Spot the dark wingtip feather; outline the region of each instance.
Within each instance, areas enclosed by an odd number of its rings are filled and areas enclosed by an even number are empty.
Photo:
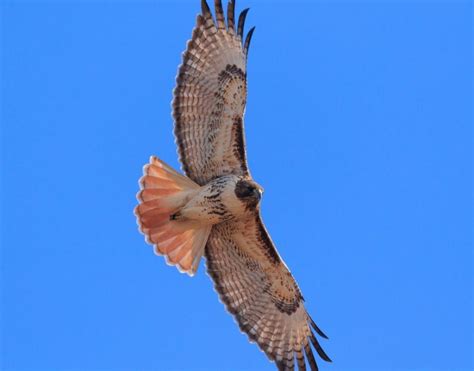
[[[300,348],[300,351],[296,353],[296,359],[299,371],[306,371],[306,365],[304,356],[302,351]]]
[[[232,29],[235,32],[234,16],[235,12],[235,2],[234,0],[230,0],[228,3],[227,10],[227,17],[228,29]]]
[[[238,30],[237,32],[240,37],[243,38],[243,33],[245,21],[249,8],[246,8],[240,13],[238,23]]]
[[[215,0],[214,3],[215,7],[215,11],[217,24],[219,28],[225,28],[225,21],[223,9],[221,0]]]
[[[275,363],[277,367],[278,370],[280,371],[284,371],[285,369],[285,364],[283,360],[280,361],[276,360]]]
[[[324,360],[328,362],[332,362],[332,361],[324,351],[317,340],[314,334],[312,333],[310,337],[311,342],[316,350],[319,356]]]
[[[306,357],[310,366],[311,371],[317,371],[319,370],[317,364],[310,346],[309,343],[306,343],[304,347],[304,352],[305,350]]]
[[[248,54],[248,51],[250,44],[253,33],[255,29],[255,26],[249,30],[249,31],[246,37],[244,47],[244,53],[247,54]]]
[[[201,0],[201,7],[202,15],[206,17],[212,17],[209,6],[208,5],[206,0]]]
[[[311,317],[309,318],[311,325],[316,332],[322,337],[326,339],[329,339],[327,335],[317,326]]]

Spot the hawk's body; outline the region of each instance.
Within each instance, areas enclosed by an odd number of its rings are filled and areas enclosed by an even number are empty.
[[[213,18],[207,5],[203,0],[202,8],[179,70],[173,103],[173,116],[175,120],[175,132],[181,161],[187,177],[180,174],[155,157],[145,166],[136,214],[142,231],[157,253],[165,256],[169,263],[192,275],[196,272],[201,256],[206,255],[207,269],[226,308],[235,316],[241,329],[283,370],[293,370],[295,357],[300,370],[306,370],[304,353],[312,371],[317,369],[310,343],[324,360],[330,361],[320,346],[312,330],[325,337],[305,310],[303,297],[294,279],[276,250],[261,220],[259,203],[263,189],[252,180],[247,166],[243,128],[243,118],[246,100],[246,68],[247,54],[253,28],[243,42],[243,28],[247,10],[242,11],[236,28],[234,20],[234,4],[229,2],[227,14],[227,26],[220,0],[216,0],[216,22]]]

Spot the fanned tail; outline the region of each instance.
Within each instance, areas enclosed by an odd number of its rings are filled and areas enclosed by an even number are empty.
[[[141,191],[137,194],[137,198],[140,203],[134,210],[140,230],[145,236],[146,241],[154,246],[155,254],[164,255],[168,264],[175,265],[181,272],[185,272],[192,276],[196,272],[210,232],[211,227],[201,225],[191,221],[171,220],[171,216],[181,208],[198,192],[200,187],[190,179],[182,175],[153,155],[149,163],[144,166],[143,175],[139,180]]]

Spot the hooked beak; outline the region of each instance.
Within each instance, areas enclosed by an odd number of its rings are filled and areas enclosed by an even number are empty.
[[[262,190],[258,188],[259,189],[254,189],[253,191],[255,198],[259,201],[261,200],[262,194],[263,193]]]

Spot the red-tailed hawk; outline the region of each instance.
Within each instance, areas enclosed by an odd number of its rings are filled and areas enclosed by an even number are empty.
[[[326,338],[305,310],[303,297],[297,284],[276,249],[261,219],[259,205],[263,189],[252,180],[247,166],[243,125],[243,118],[247,96],[246,73],[247,54],[254,28],[249,31],[244,40],[244,23],[248,9],[242,10],[236,24],[234,16],[234,1],[228,3],[226,21],[220,0],[215,0],[215,20],[205,0],[202,0],[202,13],[197,16],[197,22],[179,68],[173,102],[174,130],[185,177],[154,156],[144,168],[144,175],[140,180],[141,190],[138,195],[139,204],[135,210],[140,229],[157,254],[164,255],[168,263],[177,266],[180,271],[193,275],[196,271],[203,254],[207,261],[207,269],[226,308],[236,318],[241,330],[246,333],[281,370],[294,370],[295,360],[300,370],[306,370],[305,356],[311,370],[318,370],[311,345],[323,360],[330,361],[312,331]]]

